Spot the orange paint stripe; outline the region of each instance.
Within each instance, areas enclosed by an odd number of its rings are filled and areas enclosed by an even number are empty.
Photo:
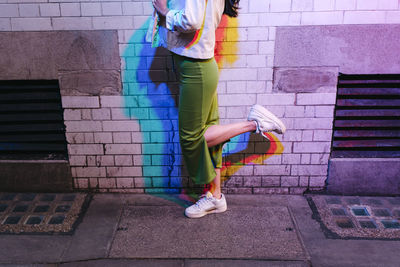
[[[199,42],[200,39],[204,28],[206,13],[206,11],[208,0],[206,0],[206,4],[204,13],[204,17],[202,25],[200,30],[197,30],[194,36],[194,37],[190,43],[185,46],[186,49],[188,49],[190,48]]]
[[[194,37],[191,42],[187,45],[184,47],[187,49],[191,48],[192,46],[199,42],[200,37],[199,36],[201,30],[197,30],[194,36]]]
[[[283,150],[283,147],[281,143],[277,137],[270,133],[265,134],[271,145],[266,153],[262,155],[251,155],[242,160],[241,160],[237,162],[225,162],[225,163],[221,169],[221,174],[222,180],[230,179],[228,178],[235,173],[240,169],[249,163],[260,164],[271,156],[276,155],[282,154]]]

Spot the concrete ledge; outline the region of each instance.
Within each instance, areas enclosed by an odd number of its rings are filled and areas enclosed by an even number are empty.
[[[275,92],[296,93],[300,92],[305,93],[317,92],[318,93],[336,93],[338,71],[338,67],[299,67],[297,68],[274,68],[274,84],[273,91]]]
[[[295,27],[290,26],[286,27],[277,27],[276,34],[274,63],[274,67],[295,67],[299,68],[308,67],[338,67],[340,72],[345,73],[360,74],[399,73],[398,63],[400,59],[400,55],[392,52],[400,50],[400,44],[397,37],[400,32],[400,25],[396,24],[388,25],[370,24],[372,25],[315,25]]]
[[[63,161],[59,160],[55,161],[47,161],[43,160],[39,161],[30,160],[28,161],[0,161],[0,187],[2,191],[17,191],[22,192],[26,191],[35,192],[67,192],[72,191],[73,187],[71,170],[68,161]]]
[[[329,163],[329,167],[327,183],[327,192],[332,194],[361,195],[395,195],[400,194],[400,158],[376,158],[348,159],[338,158],[336,159],[331,159]]]

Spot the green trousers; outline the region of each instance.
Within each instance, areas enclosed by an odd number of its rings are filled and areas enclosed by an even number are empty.
[[[214,58],[205,60],[185,57],[174,54],[174,61],[177,67],[179,74],[180,95],[179,98],[179,128],[180,142],[184,160],[190,177],[196,184],[209,184],[216,176],[215,168],[222,168],[222,149],[223,143],[209,148],[203,135],[209,126],[219,124],[219,117],[217,95],[218,74],[219,74],[217,63]]]

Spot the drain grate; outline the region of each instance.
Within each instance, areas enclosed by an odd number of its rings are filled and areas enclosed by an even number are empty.
[[[60,193],[0,193],[0,233],[14,234],[31,233],[71,233],[76,225],[77,220],[82,213],[89,201],[89,195],[78,193],[58,194]]]
[[[379,197],[343,196],[309,195],[307,199],[313,211],[314,216],[320,223],[326,237],[331,238],[357,239],[361,238],[372,239],[396,239],[400,240],[400,197]]]

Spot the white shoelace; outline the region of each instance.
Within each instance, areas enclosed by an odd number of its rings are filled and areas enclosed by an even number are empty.
[[[200,199],[194,204],[199,208],[201,208],[204,204],[205,206],[206,201],[207,203],[209,199],[206,194],[202,195],[201,194]]]

